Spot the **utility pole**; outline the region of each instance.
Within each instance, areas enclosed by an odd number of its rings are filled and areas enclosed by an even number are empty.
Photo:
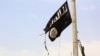
[[[72,8],[71,7],[72,11],[72,27],[73,39],[73,56],[78,56],[78,43],[77,39],[78,41],[77,34],[77,28],[76,15],[76,0],[71,0]]]

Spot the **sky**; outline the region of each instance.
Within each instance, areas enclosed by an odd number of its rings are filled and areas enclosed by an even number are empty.
[[[58,9],[66,0],[0,0],[0,56],[47,56],[47,51],[45,50],[44,43],[45,39],[45,35],[41,36],[39,35],[45,32],[42,30],[44,29],[47,23],[51,17]],[[76,0],[76,9],[77,15],[76,13],[77,19],[77,25],[78,35],[78,39],[80,39],[82,43],[85,48],[85,52],[86,56],[100,56],[100,52],[99,54],[100,48],[100,30],[99,32],[100,26],[100,21],[99,17],[100,13],[100,5],[99,0]],[[50,41],[48,37],[48,33],[46,36],[48,50],[50,55],[48,56],[72,56],[72,43],[73,39],[72,34],[72,24],[66,28],[62,33],[60,37],[58,38],[53,42]],[[71,5],[71,0],[68,0],[69,10],[70,8],[70,13],[72,12]],[[81,56],[80,49],[79,51],[79,56]]]

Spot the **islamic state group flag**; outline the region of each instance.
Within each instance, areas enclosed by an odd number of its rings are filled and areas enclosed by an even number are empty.
[[[71,16],[69,10],[67,0],[56,12],[50,19],[45,28],[44,29],[45,33],[49,32],[49,37],[51,41],[53,41],[58,37],[60,36],[62,31],[71,24],[72,20],[71,21]]]

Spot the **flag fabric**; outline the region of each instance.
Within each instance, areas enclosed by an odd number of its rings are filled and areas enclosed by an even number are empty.
[[[56,12],[50,19],[45,28],[44,27],[45,35],[48,31],[49,33],[49,37],[51,41],[53,41],[58,37],[60,36],[62,31],[67,27],[69,26],[67,25],[70,25],[72,21],[71,18],[68,5],[67,0]]]

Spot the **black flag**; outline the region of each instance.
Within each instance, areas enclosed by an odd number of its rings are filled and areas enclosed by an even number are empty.
[[[59,37],[62,31],[67,27],[68,27],[69,23],[70,25],[72,21],[71,18],[69,10],[67,0],[57,11],[51,18],[44,29],[44,30],[46,34],[49,30],[49,37],[51,41],[53,41],[58,37]]]

